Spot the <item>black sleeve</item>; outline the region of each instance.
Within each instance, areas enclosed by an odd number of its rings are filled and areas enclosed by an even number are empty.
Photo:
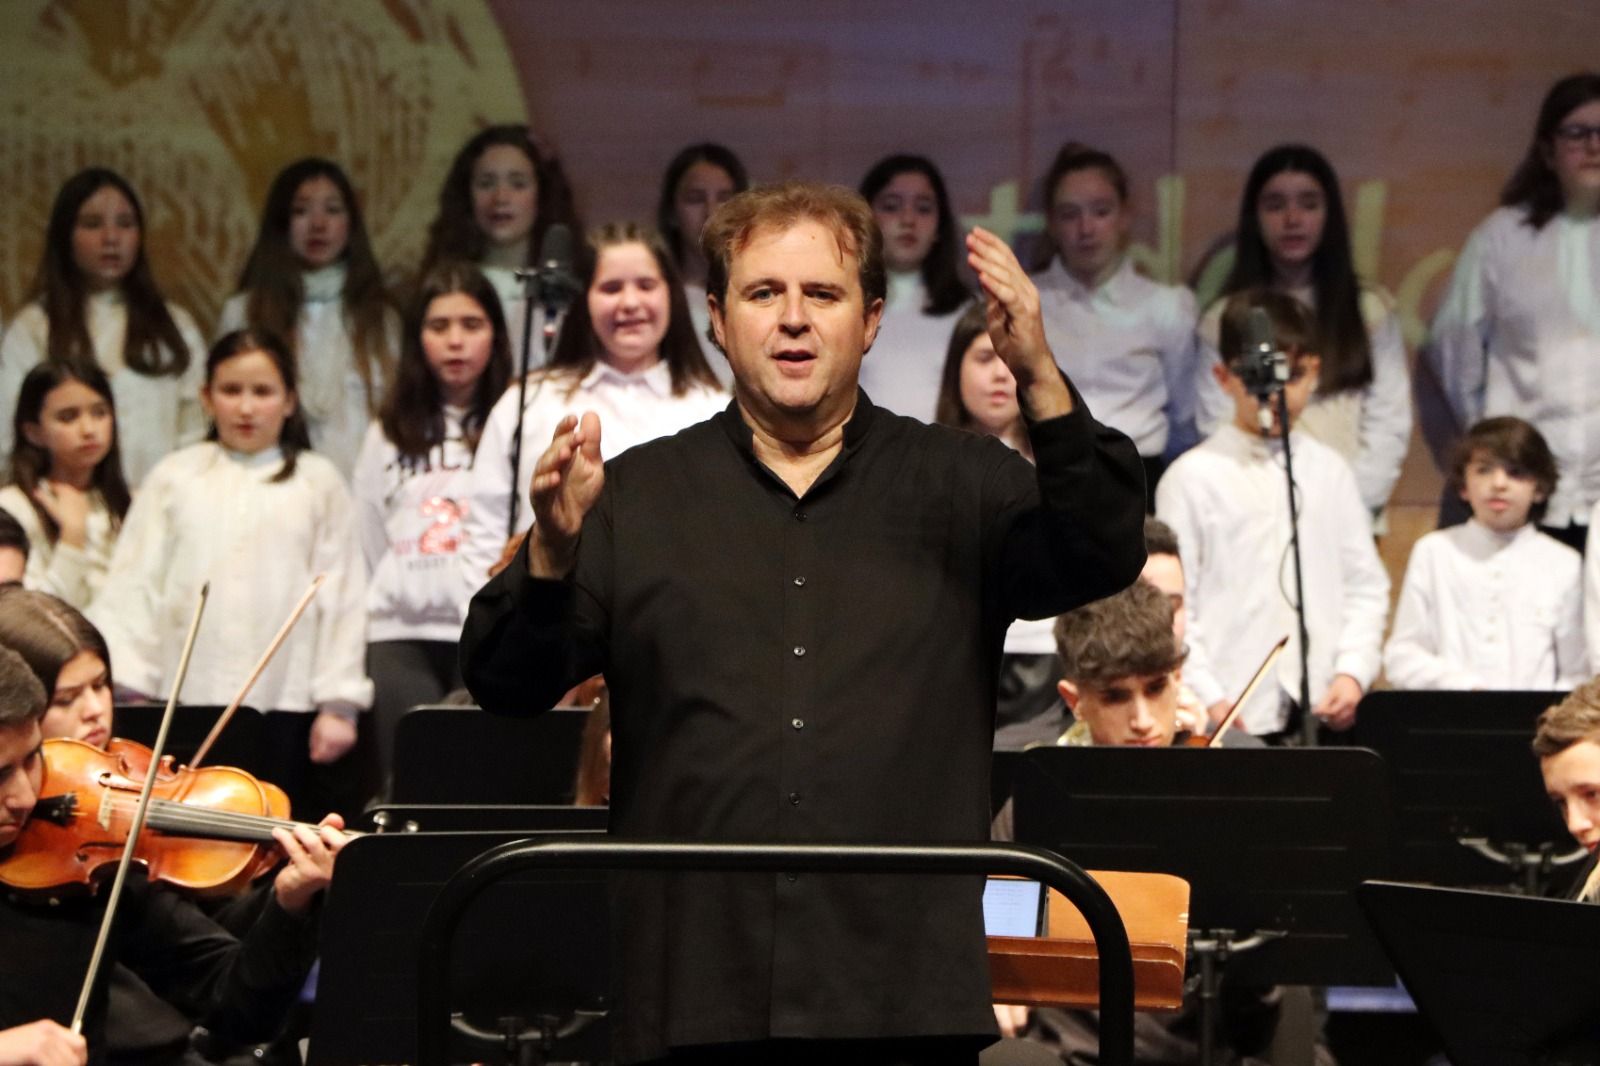
[[[1031,472],[1021,460],[1010,463],[992,479],[999,499],[998,565],[1006,617],[1035,619],[1053,616],[1127,588],[1138,576],[1145,562],[1143,527],[1146,501],[1143,470],[1136,447],[1125,435],[1096,421],[1074,387],[1074,409],[1066,415],[1028,424],[1036,464]]]
[[[528,570],[529,537],[509,564],[473,597],[460,641],[460,668],[465,684],[481,707],[495,713],[543,712],[573,686],[604,670],[611,566],[610,482],[585,520],[572,573],[564,580],[534,578]]]
[[[237,940],[176,892],[152,889],[140,920],[127,934],[121,959],[160,996],[225,1039],[242,1043],[266,1041],[277,1034],[307,975],[316,951],[316,922],[312,916],[291,916],[272,899],[243,941]]]

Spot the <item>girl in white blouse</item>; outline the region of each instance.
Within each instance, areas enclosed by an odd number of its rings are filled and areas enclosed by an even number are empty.
[[[557,423],[566,415],[594,411],[603,425],[602,455],[607,460],[634,445],[671,434],[710,417],[729,403],[698,344],[673,262],[662,241],[649,227],[629,223],[603,225],[589,234],[585,246],[585,294],[569,310],[549,366],[530,374],[525,397],[516,382],[507,388],[485,425],[473,466],[462,560],[467,593],[484,585],[490,566],[499,559],[510,535],[527,530],[533,522],[527,487],[536,461],[551,442]],[[512,445],[520,422],[520,458],[513,478]],[[513,492],[517,498],[515,524],[510,523]]]
[[[511,363],[505,324],[493,287],[471,263],[455,263],[438,267],[422,280],[406,325],[395,383],[380,420],[371,426],[357,464],[353,487],[369,577],[367,666],[376,690],[371,721],[380,764],[386,773],[392,764],[393,738],[398,719],[412,706],[436,703],[460,684],[456,646],[463,621],[458,558],[464,544],[463,521],[475,451],[490,412],[511,378]]]
[[[931,161],[921,156],[897,155],[880,160],[861,181],[860,192],[871,206],[883,236],[885,266],[888,273],[884,311],[876,339],[861,366],[859,383],[876,405],[925,421],[933,421],[939,396],[941,369],[954,322],[971,295],[958,270],[964,252],[961,235],[940,173]]]
[[[1562,474],[1542,522],[1547,531],[1580,550],[1600,495],[1600,72],[1568,76],[1555,84],[1544,99],[1527,153],[1501,194],[1501,205],[1476,228],[1460,255],[1448,293],[1434,321],[1425,354],[1435,368],[1461,430],[1485,416],[1513,414],[1533,423],[1547,440]]]
[[[92,168],[74,175],[60,188],[51,211],[42,258],[30,293],[30,303],[22,309],[0,343],[0,413],[13,412],[24,375],[43,360],[97,364],[107,375],[123,418],[119,436],[126,478],[136,487],[153,465],[174,448],[201,438],[205,424],[198,398],[205,344],[190,314],[163,299],[144,250],[145,216],[137,194],[123,178],[108,169]],[[10,440],[0,439],[0,451],[9,450]]]
[[[297,160],[278,174],[267,194],[257,239],[241,277],[238,291],[223,307],[219,333],[245,328],[273,333],[291,345],[299,374],[299,401],[315,447],[348,479],[370,420],[378,410],[398,339],[398,321],[389,301],[352,185],[339,166],[320,158]]]
[[[1356,275],[1338,177],[1320,152],[1304,145],[1281,145],[1266,152],[1252,168],[1241,196],[1233,267],[1218,298],[1204,315],[1198,332],[1205,351],[1202,378],[1203,429],[1208,433],[1231,416],[1231,405],[1222,394],[1210,369],[1217,361],[1218,322],[1229,295],[1266,285],[1294,296],[1313,311],[1316,327],[1314,349],[1321,357],[1321,375],[1316,393],[1297,428],[1335,449],[1351,465],[1364,505],[1377,517],[1386,506],[1409,444],[1412,422],[1409,371],[1394,302],[1386,292]]]
[[[524,285],[514,276],[517,269],[536,266],[546,231],[558,222],[577,232],[579,228],[571,190],[559,161],[552,153],[542,150],[526,125],[495,125],[476,133],[458,152],[441,187],[437,214],[429,226],[427,244],[418,272],[419,276],[448,261],[475,262],[496,289],[505,316],[516,366],[521,367],[526,306]],[[528,355],[530,367],[544,363],[542,311],[535,306]]]
[[[1194,300],[1186,288],[1156,283],[1137,272],[1126,252],[1133,219],[1128,179],[1122,166],[1108,153],[1071,142],[1061,148],[1043,182],[1048,209],[1046,248],[1033,276],[1039,291],[1046,335],[1058,359],[1098,419],[1132,438],[1145,465],[1147,494],[1152,498],[1167,458],[1191,444],[1195,383]]]
[[[748,174],[739,157],[723,145],[708,142],[686,146],[669,163],[664,173],[657,208],[656,224],[679,271],[695,332],[709,363],[726,389],[731,388],[732,374],[730,366],[708,339],[709,313],[706,297],[707,263],[700,244],[700,234],[710,214],[730,197],[749,188]]]
[[[116,535],[131,502],[116,441],[116,414],[111,386],[103,373],[93,365],[74,367],[58,362],[47,362],[34,367],[23,380],[16,413],[12,458],[12,483],[0,490],[0,506],[16,518],[29,538],[30,550],[23,579],[26,586],[53,594],[78,609],[86,608],[103,583]]]
[[[173,453],[155,468],[130,508],[102,590],[87,614],[106,636],[121,686],[153,696],[168,691],[199,588],[209,581],[210,597],[182,695],[189,704],[227,704],[316,574],[327,576],[320,592],[250,692],[249,704],[268,711],[266,733],[275,763],[268,778],[286,789],[295,804],[295,817],[314,820],[332,809],[354,809],[363,800],[354,748],[359,714],[370,705],[372,688],[363,668],[366,625],[365,576],[349,492],[334,465],[313,452],[297,399],[294,359],[283,343],[269,334],[246,330],[224,336],[209,352],[202,398],[214,424],[208,440]]]

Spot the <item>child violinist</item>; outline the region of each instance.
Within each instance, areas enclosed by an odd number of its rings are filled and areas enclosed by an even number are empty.
[[[0,412],[13,409],[27,370],[44,361],[97,365],[107,377],[125,419],[119,433],[124,472],[130,485],[137,486],[153,465],[174,448],[201,438],[205,421],[197,400],[204,343],[190,313],[164,299],[145,254],[145,213],[133,188],[116,172],[93,167],[70,178],[58,191],[48,222],[44,249],[27,304],[10,326],[0,346]],[[11,441],[0,438],[0,451],[9,451]]]
[[[369,422],[379,409],[398,335],[398,321],[390,305],[353,187],[341,168],[326,159],[310,158],[295,162],[281,171],[268,192],[257,238],[235,294],[224,307],[218,332],[227,333],[246,326],[275,335],[289,342],[300,374],[299,401],[313,446],[346,477],[350,475]]]
[[[490,412],[512,374],[506,327],[494,288],[475,266],[457,262],[434,269],[422,280],[404,336],[395,383],[380,420],[370,427],[354,474],[353,486],[363,549],[369,571],[368,667],[375,686],[373,722],[380,765],[388,770],[397,719],[413,705],[435,703],[461,685],[455,651],[463,620],[458,555],[464,543],[463,515],[478,441]]]
[[[123,476],[117,440],[115,406],[110,382],[96,366],[49,362],[36,365],[24,378],[14,419],[15,433],[12,450],[12,483],[0,490],[0,506],[19,521],[31,545],[23,580],[30,587],[53,593],[79,608],[86,607],[103,583],[115,537],[130,503],[130,492]]]
[[[198,589],[209,581],[211,594],[182,697],[190,704],[228,704],[315,574],[326,575],[324,585],[250,693],[250,704],[269,711],[265,737],[272,750],[272,778],[290,794],[298,819],[313,820],[329,810],[359,807],[361,781],[353,755],[359,715],[370,703],[372,687],[362,667],[366,623],[365,578],[349,492],[330,461],[311,452],[296,390],[295,363],[285,344],[268,334],[246,330],[224,336],[209,352],[202,398],[214,423],[208,440],[172,454],[158,466],[128,512],[105,585],[88,614],[104,634],[124,686],[149,695],[167,692]]]

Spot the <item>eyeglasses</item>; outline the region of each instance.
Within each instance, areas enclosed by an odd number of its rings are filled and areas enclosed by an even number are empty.
[[[1588,125],[1576,123],[1563,124],[1555,130],[1555,139],[1568,146],[1593,145],[1600,141],[1600,125]]]

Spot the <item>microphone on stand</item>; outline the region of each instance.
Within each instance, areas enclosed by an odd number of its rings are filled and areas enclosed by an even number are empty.
[[[537,267],[515,270],[516,278],[523,284],[525,293],[522,342],[518,392],[518,416],[511,442],[511,480],[507,530],[507,540],[516,535],[521,494],[521,466],[523,423],[529,403],[527,384],[530,368],[531,340],[534,305],[539,304],[543,317],[544,363],[548,364],[554,346],[558,324],[573,301],[584,288],[573,268],[574,239],[571,229],[566,224],[554,223],[546,231],[540,244]],[[542,377],[534,395],[535,399],[544,381]]]
[[[1290,378],[1287,358],[1276,344],[1271,319],[1264,307],[1251,307],[1247,318],[1248,346],[1239,367],[1238,375],[1245,386],[1260,402],[1258,417],[1262,433],[1271,433],[1275,396],[1281,393]]]

